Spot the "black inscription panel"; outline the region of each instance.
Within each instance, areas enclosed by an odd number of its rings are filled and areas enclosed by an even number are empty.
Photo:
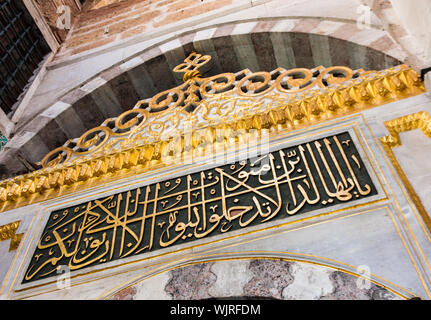
[[[286,217],[332,206],[358,200],[378,193],[348,132],[336,135],[287,148],[253,159],[230,164],[109,196],[52,212],[27,270],[23,283],[55,276],[60,266],[67,266],[71,271],[181,244]]]

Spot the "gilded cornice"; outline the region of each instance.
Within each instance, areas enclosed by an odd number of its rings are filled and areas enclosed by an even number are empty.
[[[193,53],[174,71],[184,73],[184,84],[137,103],[135,107],[116,118],[107,119],[101,126],[89,130],[79,138],[68,141],[63,146],[52,151],[40,161],[43,169],[0,182],[0,203],[2,211],[55,197],[72,191],[85,189],[91,186],[163,167],[162,156],[179,155],[181,161],[202,154],[203,150],[211,149],[230,148],[234,139],[238,142],[242,135],[252,134],[259,136],[265,128],[272,134],[290,131],[358,112],[425,92],[424,85],[415,71],[404,65],[381,71],[368,72],[341,67],[287,70],[279,68],[271,72],[251,73],[248,69],[234,74],[230,72],[202,79],[199,69],[210,61],[211,57]]]

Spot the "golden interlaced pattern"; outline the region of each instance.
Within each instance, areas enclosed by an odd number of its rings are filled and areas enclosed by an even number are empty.
[[[310,70],[301,68],[290,70],[279,68],[271,72],[262,72],[252,73],[247,69],[235,74],[226,73],[207,78],[200,78],[199,68],[209,62],[210,57],[193,53],[184,63],[176,67],[173,71],[185,73],[184,77],[185,83],[177,87],[160,93],[151,98],[139,101],[133,109],[125,112],[118,117],[108,119],[99,126],[88,131],[81,136],[50,152],[41,161],[42,167],[51,167],[85,155],[102,156],[116,151],[154,143],[184,134],[186,128],[194,131],[227,123],[237,122],[241,119],[249,119],[266,113],[278,124],[285,123],[289,128],[304,123],[308,124],[360,109],[385,103],[404,96],[420,92],[421,84],[415,72],[404,66],[379,72],[354,71],[345,67],[317,68]],[[261,128],[258,124],[253,127]]]
[[[135,107],[116,118],[107,119],[101,125],[86,132],[79,138],[66,142],[63,146],[48,153],[40,162],[44,169],[0,182],[0,201],[6,204],[40,193],[42,200],[56,195],[52,191],[84,181],[129,170],[140,172],[153,169],[161,165],[161,157],[172,154],[172,142],[175,138],[175,153],[186,157],[201,153],[203,148],[213,148],[216,142],[227,146],[231,144],[229,132],[240,131],[246,134],[252,130],[268,129],[273,133],[292,130],[349,114],[422,93],[426,90],[417,73],[404,65],[378,72],[354,71],[346,67],[316,68],[310,70],[301,68],[290,70],[279,68],[271,72],[252,72],[246,69],[237,73],[225,73],[202,79],[199,69],[208,66],[211,57],[193,53],[174,71],[184,73],[184,84],[138,102]],[[187,129],[192,133],[192,149],[187,151],[184,142],[184,133]],[[221,131],[224,136],[217,136]],[[45,194],[50,190],[50,197]]]

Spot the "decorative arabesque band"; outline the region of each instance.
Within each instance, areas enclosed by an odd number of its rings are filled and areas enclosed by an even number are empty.
[[[185,83],[177,87],[160,93],[151,98],[139,101],[134,108],[115,118],[108,119],[99,126],[88,131],[79,138],[67,141],[65,145],[50,152],[41,161],[42,167],[51,167],[85,155],[99,156],[141,145],[151,144],[182,135],[188,130],[192,131],[228,123],[234,126],[241,126],[239,119],[247,122],[246,129],[259,129],[263,126],[278,126],[289,129],[357,111],[361,109],[386,103],[403,96],[420,93],[422,84],[415,72],[405,66],[401,66],[380,72],[353,71],[346,67],[316,68],[311,70],[302,68],[290,70],[279,68],[271,72],[259,72],[253,73],[247,70],[236,73],[226,73],[206,78],[200,78],[197,70],[187,71],[184,77]]]

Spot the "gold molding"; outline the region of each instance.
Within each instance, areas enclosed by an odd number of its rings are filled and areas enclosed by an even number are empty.
[[[16,232],[21,222],[22,221],[15,221],[17,222],[13,222],[6,225],[0,226],[0,241],[11,240],[9,248],[9,252],[14,251],[18,248],[22,238],[23,234],[24,233],[18,234],[16,234]]]
[[[185,83],[189,80],[193,80],[193,79],[202,77],[202,73],[198,70],[211,61],[212,57],[208,55],[203,56],[194,52],[192,52],[184,61],[184,63],[177,66],[173,69],[173,72],[180,73],[184,73],[183,80]]]
[[[431,232],[431,219],[424,206],[419,196],[414,189],[407,176],[403,170],[394,153],[392,148],[401,146],[402,144],[399,134],[411,130],[420,129],[427,138],[431,138],[431,116],[425,111],[418,112],[401,117],[385,122],[385,126],[389,132],[389,136],[381,137],[380,140],[388,157],[402,181],[410,198],[411,198],[429,231]]]
[[[234,143],[241,143],[246,139],[255,139],[268,132],[273,135],[303,128],[416,95],[425,92],[424,84],[414,70],[404,65],[378,72],[353,71],[346,67],[283,70],[279,68],[271,73],[265,72],[250,73],[247,69],[235,74],[223,74],[208,78],[200,78],[198,68],[209,62],[210,57],[194,54],[175,72],[185,72],[184,85],[161,93],[146,101],[141,101],[132,109],[113,119],[108,119],[100,126],[87,131],[80,138],[50,152],[42,161],[43,169],[0,182],[0,212],[53,198],[92,186],[164,167],[167,160],[178,163],[198,157],[206,151],[215,154],[220,150],[229,150]],[[192,123],[193,127],[188,137],[183,133],[167,137],[157,133],[152,136],[153,140],[146,139],[153,129],[171,123],[176,125],[182,121]],[[198,101],[194,93],[199,91],[203,96],[210,95],[215,108],[206,100]],[[205,125],[196,125],[197,111],[206,119]],[[181,106],[171,98],[176,94],[184,98]],[[199,102],[194,112],[188,112],[184,110]],[[207,118],[212,111],[216,120]],[[239,109],[237,113],[231,112],[234,107]],[[210,93],[211,89],[223,93]],[[75,148],[67,147],[70,143],[74,144]],[[237,94],[242,98],[229,96]],[[283,87],[286,82],[290,89]],[[141,106],[146,103],[147,109]]]

